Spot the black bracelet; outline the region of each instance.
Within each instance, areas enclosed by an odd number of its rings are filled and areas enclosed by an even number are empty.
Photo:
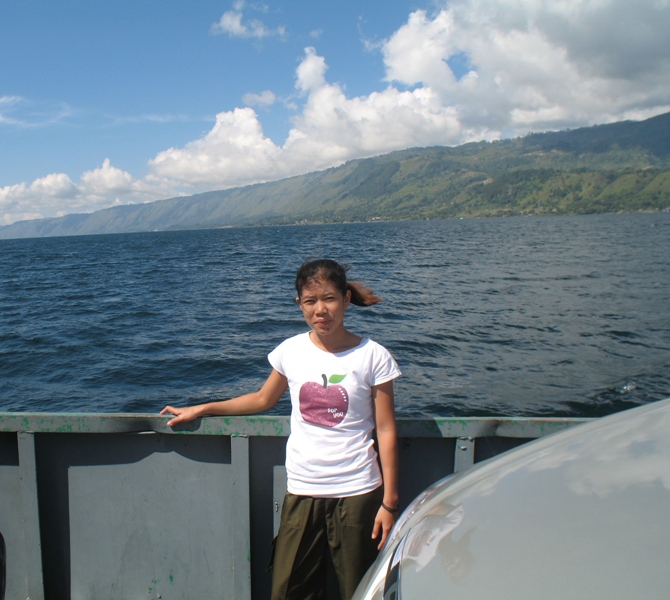
[[[393,514],[399,512],[399,508],[397,508],[393,509],[389,507],[382,502],[381,505],[384,509]]]

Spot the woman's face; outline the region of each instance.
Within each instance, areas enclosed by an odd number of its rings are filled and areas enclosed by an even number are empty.
[[[316,280],[303,288],[300,297],[296,299],[302,311],[307,324],[320,336],[327,336],[344,329],[344,313],[350,302],[351,294],[349,290],[344,297],[331,281],[323,280]]]

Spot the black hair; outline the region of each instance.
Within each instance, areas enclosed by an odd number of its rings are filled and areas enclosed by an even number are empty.
[[[376,304],[382,301],[372,291],[363,284],[359,282],[347,281],[348,266],[344,266],[331,259],[307,260],[299,269],[296,275],[295,286],[299,298],[304,288],[314,282],[323,280],[331,282],[344,296],[347,291],[351,291],[351,303],[360,306],[368,306]]]

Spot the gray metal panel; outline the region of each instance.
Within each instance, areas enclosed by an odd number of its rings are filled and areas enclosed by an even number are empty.
[[[30,594],[28,586],[31,579],[31,566],[41,568],[41,562],[36,565],[30,563],[24,525],[26,520],[23,512],[21,478],[19,463],[17,434],[6,433],[0,435],[0,532],[4,538],[5,544],[6,558],[8,565],[6,573],[6,600],[27,598]]]
[[[250,437],[250,472],[251,540],[252,597],[265,600],[270,597],[270,574],[268,570],[272,554],[272,542],[274,535],[275,498],[274,491],[275,469],[284,469],[283,465],[285,455],[286,437]]]
[[[5,587],[6,577],[6,547],[5,543],[4,538],[0,531],[0,600],[4,600],[5,596],[5,592],[6,586]]]
[[[437,437],[398,437],[399,472],[400,482],[399,488],[400,498],[400,508],[403,509],[415,497],[429,485],[453,472],[454,460],[454,443],[453,439]]]
[[[473,437],[465,437],[463,436],[456,439],[454,466],[454,472],[461,472],[469,468],[474,464],[475,452],[475,442]]]
[[[21,520],[23,528],[26,552],[26,560],[29,571],[29,575],[27,585],[28,595],[31,600],[44,600],[43,578],[41,559],[41,551],[40,524],[38,508],[38,497],[36,467],[36,459],[34,435],[20,431],[18,438],[20,485],[20,496]]]
[[[235,598],[251,598],[251,590],[250,505],[249,458],[249,440],[247,436],[233,436],[231,440],[233,475],[233,492],[232,496],[233,504],[232,518],[233,528],[233,571]]]
[[[215,447],[225,443],[222,439],[210,438],[212,461],[205,462],[192,455],[190,443],[201,445],[203,439],[185,439],[175,446],[159,439],[151,440],[122,436],[126,439],[102,436],[99,441],[97,464],[70,464],[67,470],[68,484],[71,599],[76,600],[117,600],[121,598],[224,598],[224,590],[235,589],[235,540],[237,525],[235,510],[235,468],[230,464],[224,464],[225,454]],[[126,445],[124,454],[120,452],[119,443]],[[130,453],[135,456],[135,463],[128,460]]]
[[[0,531],[5,541],[6,563],[6,598],[29,598],[36,600],[44,600],[37,493],[35,447],[32,434],[20,433],[13,435],[0,435]]]

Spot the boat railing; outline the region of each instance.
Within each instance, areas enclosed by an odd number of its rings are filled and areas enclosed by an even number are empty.
[[[267,568],[285,489],[284,450],[289,430],[289,417],[208,417],[170,429],[166,417],[144,414],[0,413],[0,533],[4,541],[6,598],[38,600],[117,600],[121,598],[214,598],[259,599],[268,597],[270,578]],[[528,441],[585,422],[582,418],[459,418],[398,419],[401,508],[433,482]]]

